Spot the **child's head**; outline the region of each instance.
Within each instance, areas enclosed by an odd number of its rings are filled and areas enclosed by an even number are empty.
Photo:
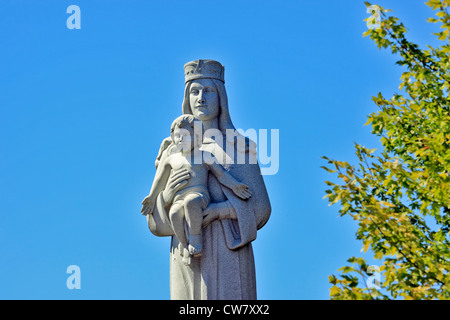
[[[171,138],[174,143],[180,150],[185,152],[193,150],[196,146],[194,143],[197,142],[197,146],[201,146],[202,138],[201,140],[202,128],[202,122],[198,119],[192,115],[183,115],[179,117],[174,120],[171,126]],[[194,134],[197,134],[198,139],[194,139]],[[199,130],[201,132],[195,132]]]

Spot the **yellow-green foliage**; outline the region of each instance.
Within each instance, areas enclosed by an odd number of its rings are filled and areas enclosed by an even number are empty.
[[[364,253],[370,248],[379,263],[382,276],[381,290],[366,288],[367,271],[368,263],[362,258],[351,257],[348,261],[351,265],[338,270],[342,272],[340,276],[330,275],[329,280],[332,285],[330,295],[332,299],[450,299],[450,102],[449,98],[450,76],[449,43],[450,17],[447,11],[450,0],[431,0],[425,3],[435,11],[435,16],[427,21],[440,24],[442,31],[435,34],[442,43],[437,49],[429,46],[424,50],[406,39],[406,27],[396,18],[388,15],[389,10],[381,8],[381,28],[367,30],[363,35],[371,38],[379,48],[389,49],[401,59],[396,63],[405,68],[400,80],[400,93],[387,100],[380,92],[373,100],[380,110],[369,115],[367,124],[372,125],[372,133],[380,137],[383,149],[378,152],[355,143],[356,154],[360,162],[356,166],[323,157],[328,163],[326,170],[337,175],[342,184],[325,181],[330,187],[326,196],[331,204],[340,203],[340,215],[350,215],[358,223],[357,238],[362,241]]]

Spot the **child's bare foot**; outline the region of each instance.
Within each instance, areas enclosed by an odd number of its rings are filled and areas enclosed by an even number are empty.
[[[194,256],[201,256],[202,252],[202,236],[200,235],[190,235],[189,238],[189,253]]]

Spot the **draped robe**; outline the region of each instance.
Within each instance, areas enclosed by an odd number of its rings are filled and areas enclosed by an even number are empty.
[[[246,184],[253,195],[249,200],[242,200],[226,187],[220,184],[213,174],[209,172],[208,183],[208,188],[211,198],[211,205],[219,214],[220,218],[213,221],[203,229],[203,248],[201,257],[193,257],[190,265],[184,265],[178,247],[178,241],[171,226],[168,216],[169,209],[165,207],[161,192],[158,196],[153,214],[147,216],[149,229],[155,236],[171,236],[170,263],[170,287],[171,299],[176,300],[180,299],[211,300],[221,299],[240,300],[256,300],[256,277],[252,241],[256,239],[257,232],[267,221],[271,213],[270,203],[262,175],[258,163],[250,164],[249,155],[257,152],[246,143],[246,147],[242,147],[240,143],[232,142],[227,142],[225,150],[211,139],[203,142],[202,149],[211,152],[231,175],[241,182]],[[245,157],[245,164],[239,164],[238,160]]]

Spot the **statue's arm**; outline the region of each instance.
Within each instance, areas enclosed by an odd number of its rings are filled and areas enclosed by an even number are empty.
[[[246,165],[246,171],[245,176],[248,178],[242,180],[248,185],[252,192],[251,198],[247,199],[249,206],[253,208],[255,222],[257,229],[262,228],[269,219],[271,212],[271,205],[262,175],[258,164],[251,165]],[[238,220],[238,215],[236,210],[240,210],[232,205],[233,201],[228,200],[215,203],[210,203],[204,211],[203,227],[205,227],[215,220],[229,219]]]
[[[151,214],[153,212],[156,202],[156,198],[165,187],[167,183],[169,176],[171,168],[169,158],[165,158],[164,162],[159,165],[157,169],[153,183],[149,195],[143,200],[142,205],[143,203],[142,213],[145,215]]]
[[[265,184],[260,168],[258,164],[250,164],[248,169],[249,175],[252,179],[248,183],[245,181],[253,191],[253,197],[247,201],[251,201],[252,205],[254,208],[256,224],[258,229],[262,228],[268,220],[271,214],[271,206],[269,198]]]
[[[242,167],[246,172],[239,171],[240,175],[235,178],[242,178],[241,181],[248,185],[250,190],[253,192],[252,198],[248,200],[253,209],[257,229],[262,228],[268,220],[271,214],[271,205],[260,167],[257,161],[257,154],[256,143],[247,137],[245,137],[245,148],[242,150],[242,144],[238,143],[235,144],[237,148],[237,152],[246,152],[245,159],[248,164]]]
[[[149,229],[155,236],[170,236],[174,235],[174,230],[173,232],[172,226],[168,218],[168,210],[162,196],[162,192],[160,192],[156,199],[155,207],[152,214],[149,214],[146,216]]]
[[[212,162],[209,166],[210,170],[221,184],[229,188],[238,196],[242,199],[249,199],[252,195],[252,191],[248,190],[248,186],[236,180],[230,173],[226,171],[222,165],[216,162]]]
[[[230,202],[230,201],[226,200],[221,202],[215,203],[210,203],[207,207],[203,212],[204,217],[202,225],[203,229],[215,220],[220,219],[218,220],[227,219],[232,219],[236,220],[237,216],[236,212]]]
[[[174,232],[168,217],[168,212],[174,196],[177,191],[186,185],[190,176],[189,172],[184,168],[176,170],[171,170],[167,183],[163,191],[159,192],[156,198],[155,206],[152,214],[147,215],[147,220],[150,231],[157,236],[172,236]]]
[[[160,162],[165,160],[164,159],[168,156],[167,155],[168,152],[166,151],[172,143],[172,138],[171,137],[165,138],[161,144],[157,157],[155,161],[155,167],[158,168]]]

